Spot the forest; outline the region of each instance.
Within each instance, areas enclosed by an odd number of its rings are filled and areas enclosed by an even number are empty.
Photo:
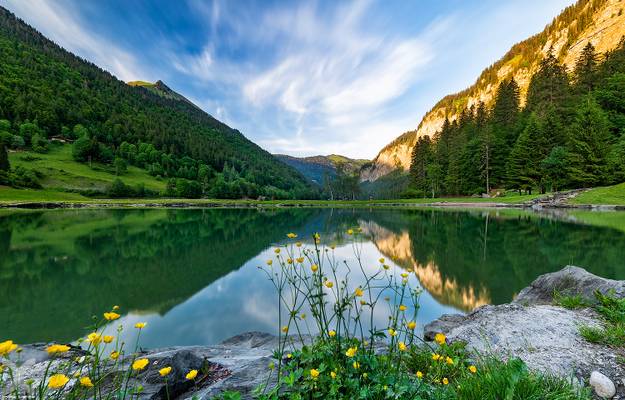
[[[62,49],[0,6],[0,126],[0,185],[19,187],[38,187],[37,173],[24,168],[10,168],[6,149],[14,151],[26,150],[45,153],[52,140],[72,144],[74,160],[86,163],[97,162],[113,166],[119,178],[109,192],[99,194],[120,197],[142,195],[141,188],[133,188],[123,183],[124,166],[133,165],[146,169],[151,175],[167,180],[166,196],[232,198],[309,198],[317,196],[317,192],[302,175],[247,139],[238,131],[227,126],[188,102],[172,96],[165,96],[141,86],[130,86],[93,64]]]
[[[530,83],[525,104],[522,103],[518,85],[512,77],[503,80],[499,85],[491,108],[481,102],[464,109],[456,120],[446,119],[442,127],[432,138],[425,136],[418,138],[412,153],[410,173],[410,187],[405,195],[420,197],[447,195],[477,195],[499,189],[544,193],[569,188],[591,187],[618,183],[625,181],[625,40],[613,51],[599,56],[590,42],[584,48],[572,71],[568,73],[551,49],[542,60]]]

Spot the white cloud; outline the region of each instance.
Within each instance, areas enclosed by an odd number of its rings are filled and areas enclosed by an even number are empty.
[[[82,26],[78,17],[64,10],[52,0],[5,0],[7,7],[18,16],[50,38],[62,47],[91,61],[114,74],[120,79],[125,81],[134,80],[145,80],[150,78],[131,53],[120,48],[108,40],[94,34]]]

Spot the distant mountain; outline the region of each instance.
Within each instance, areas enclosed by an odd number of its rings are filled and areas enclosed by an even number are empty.
[[[300,157],[295,157],[287,155],[275,154],[274,156],[286,164],[291,166],[296,169],[306,177],[315,183],[321,186],[325,175],[331,177],[336,176],[338,167],[345,173],[351,175],[359,172],[361,168],[370,162],[369,160],[359,159],[353,159],[339,155]]]
[[[457,120],[462,111],[481,101],[491,107],[499,83],[512,77],[518,82],[522,102],[524,103],[531,77],[537,70],[540,62],[550,49],[570,72],[586,44],[590,42],[600,54],[617,47],[625,31],[625,3],[621,0],[580,0],[575,4],[566,8],[541,32],[515,45],[499,60],[484,70],[473,85],[460,92],[446,96],[441,100],[423,117],[416,130],[409,131],[401,135],[382,149],[374,159],[370,168],[364,169],[361,176],[362,180],[374,181],[396,169],[409,170],[412,150],[418,137],[430,136],[440,130],[446,118],[452,121]]]
[[[17,150],[28,149],[45,153],[49,137],[64,137],[69,141],[76,141],[73,154],[78,162],[95,161],[110,165],[119,157],[129,164],[147,170],[152,176],[168,179],[169,196],[185,193],[215,197],[255,197],[304,198],[315,195],[315,189],[299,172],[279,161],[239,132],[211,116],[159,81],[153,84],[138,81],[127,84],[95,65],[63,49],[5,9],[0,6],[0,120],[9,127],[7,142]]]

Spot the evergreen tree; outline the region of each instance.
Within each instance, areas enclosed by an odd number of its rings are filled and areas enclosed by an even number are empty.
[[[569,150],[571,154],[571,163],[570,178],[575,187],[588,187],[605,183],[608,179],[607,175],[608,169],[607,163],[611,137],[609,129],[609,121],[606,114],[592,96],[586,96],[580,104],[570,131],[569,142]]]
[[[562,189],[566,185],[568,181],[569,159],[569,155],[565,147],[561,146],[556,146],[551,151],[547,158],[543,159],[541,163],[541,167],[543,175],[553,191],[557,191]]]
[[[575,87],[578,92],[585,94],[593,90],[595,86],[597,69],[598,59],[595,49],[592,43],[588,42],[577,59],[574,71]]]
[[[9,162],[7,150],[5,145],[0,143],[0,171],[3,171],[8,172],[10,169],[10,164]]]
[[[429,164],[432,162],[432,144],[429,136],[421,136],[417,141],[413,149],[410,168],[411,182],[413,187],[424,195],[430,191],[429,178],[427,173]]]
[[[505,147],[497,151],[509,151],[515,143],[517,134],[515,130],[520,109],[520,98],[518,85],[513,78],[508,81],[503,81],[499,86],[496,94],[495,101],[491,114],[491,121],[495,134],[500,140]]]
[[[536,156],[538,152],[538,139],[541,134],[541,128],[537,117],[533,112],[529,118],[528,124],[520,135],[511,152],[507,164],[507,173],[509,185],[513,188],[519,190],[523,189],[531,193],[532,188],[536,186],[539,182],[541,177],[539,164],[541,159]]]
[[[526,111],[542,113],[550,106],[558,109],[558,111],[563,110],[567,107],[570,100],[570,90],[567,73],[564,67],[559,64],[551,49],[547,55],[541,62],[538,70],[532,77],[529,85],[527,98]]]

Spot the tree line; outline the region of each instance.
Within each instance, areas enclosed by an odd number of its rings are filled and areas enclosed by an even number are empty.
[[[585,45],[570,75],[551,49],[540,63],[529,84],[526,101],[522,106],[519,86],[512,77],[503,80],[497,89],[493,104],[489,109],[482,101],[464,109],[453,121],[446,118],[440,130],[432,138],[425,136],[418,138],[413,150],[410,171],[410,194],[416,196],[459,195],[471,195],[490,192],[494,188],[503,188],[529,192],[555,190],[611,184],[625,181],[625,38],[617,48],[600,57],[591,43]]]

